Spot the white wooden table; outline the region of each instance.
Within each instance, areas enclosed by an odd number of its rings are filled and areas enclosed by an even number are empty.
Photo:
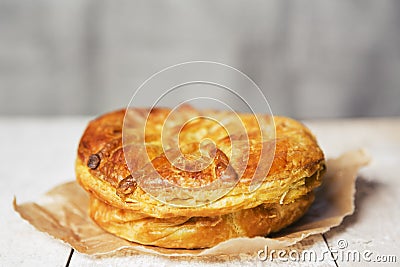
[[[355,262],[339,255],[341,251],[356,251],[369,254],[370,261],[377,260],[396,261],[396,263],[384,263],[385,267],[400,265],[400,228],[398,223],[400,216],[400,118],[372,119],[356,119],[317,121],[306,122],[317,136],[322,147],[328,157],[335,157],[348,150],[364,147],[373,157],[371,164],[362,170],[357,182],[356,205],[356,213],[345,219],[342,225],[325,234],[310,237],[291,249],[309,249],[321,254],[330,247],[332,251],[338,251],[337,260],[327,259],[315,262],[295,262],[287,259],[261,262],[257,257],[240,256],[213,260],[168,258],[146,255],[135,255],[113,258],[93,258],[74,251],[68,246],[36,230],[16,214],[12,208],[12,199],[16,194],[19,203],[34,200],[51,188],[61,183],[74,179],[74,163],[76,150],[79,139],[90,117],[19,118],[2,117],[0,121],[0,175],[1,179],[0,198],[0,266],[144,266],[234,266],[263,266],[376,266],[378,262]],[[347,248],[339,249],[344,244]],[[381,256],[394,256],[385,258]]]

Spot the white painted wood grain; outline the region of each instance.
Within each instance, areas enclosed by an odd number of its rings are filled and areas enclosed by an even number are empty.
[[[33,200],[56,185],[74,178],[74,164],[76,149],[79,139],[89,118],[59,118],[0,118],[0,161],[0,201],[0,265],[9,266],[25,266],[40,265],[65,266],[70,252],[69,247],[36,230],[18,217],[12,209],[12,198],[15,194],[19,202]],[[349,250],[370,250],[376,255],[395,255],[399,264],[400,256],[398,250],[400,237],[397,222],[400,218],[399,210],[400,180],[397,170],[400,163],[400,119],[337,120],[331,121],[311,121],[306,123],[314,132],[328,157],[337,156],[346,150],[363,147],[374,157],[370,166],[362,170],[357,186],[356,205],[356,213],[346,218],[343,224],[326,234],[329,247],[338,248],[337,242],[342,239],[347,241]],[[94,258],[74,252],[69,266],[206,266],[335,266],[335,262],[328,259],[323,262],[283,262],[278,260],[261,262],[257,259],[242,255],[237,257],[223,258],[210,262],[202,259],[174,259],[145,255],[109,258]],[[320,235],[306,239],[294,248],[301,250],[312,249],[321,253],[329,248]],[[354,266],[356,263],[337,260],[337,266]],[[365,265],[365,261],[359,265]]]
[[[70,247],[45,234],[39,232],[26,222],[21,219],[11,206],[14,194],[19,202],[33,200],[56,185],[66,181],[74,179],[74,170],[73,166],[76,148],[80,135],[87,120],[61,118],[43,119],[12,118],[8,119],[0,118],[0,146],[1,150],[0,157],[0,241],[0,266],[65,266],[70,252]]]
[[[341,225],[326,234],[329,245],[336,250],[337,262],[339,266],[377,266],[383,263],[377,262],[379,256],[395,256],[397,263],[390,263],[399,265],[400,261],[400,229],[398,225],[400,218],[400,175],[398,171],[400,164],[400,119],[382,119],[364,120],[347,120],[327,122],[318,122],[310,124],[326,151],[332,155],[340,154],[343,150],[362,147],[372,156],[372,163],[361,171],[357,183],[355,203],[356,203],[356,212],[351,216],[347,217]],[[360,260],[351,253],[361,254]],[[344,249],[339,247],[342,243],[347,244]],[[372,253],[369,257],[368,250]],[[367,256],[364,260],[362,255]]]
[[[286,255],[281,257],[283,259],[274,258],[272,259],[268,257],[266,260],[260,260],[255,253],[255,255],[247,255],[223,256],[207,258],[174,257],[174,258],[163,257],[151,255],[133,255],[125,257],[108,257],[104,258],[96,257],[98,258],[92,257],[75,252],[72,258],[70,266],[113,266],[150,266],[158,267],[171,266],[190,267],[215,266],[217,267],[228,266],[287,266],[291,267],[306,266],[335,266],[334,260],[326,259],[325,261],[321,261],[322,257],[324,251],[328,251],[328,248],[321,235],[315,235],[304,240],[300,243],[284,249]],[[300,254],[305,250],[312,250],[320,257],[315,257],[315,260],[309,261],[305,261],[297,260],[295,256],[289,257],[291,250],[294,256],[296,252]],[[268,255],[272,252],[269,249]],[[262,249],[265,251],[265,248],[259,248]],[[272,254],[276,255],[277,252]]]

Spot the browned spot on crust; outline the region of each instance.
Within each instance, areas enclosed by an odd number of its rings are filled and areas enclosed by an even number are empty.
[[[89,158],[87,165],[90,169],[96,169],[100,163],[100,159],[99,155],[95,154],[92,154]]]

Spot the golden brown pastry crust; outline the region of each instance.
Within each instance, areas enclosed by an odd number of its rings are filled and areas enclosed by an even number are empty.
[[[321,184],[321,176],[325,167],[323,154],[311,132],[302,124],[292,119],[281,117],[274,117],[276,132],[275,139],[269,140],[275,144],[275,155],[269,173],[258,189],[252,192],[248,190],[249,181],[257,167],[261,140],[253,117],[248,114],[239,114],[249,134],[250,140],[250,158],[243,174],[234,189],[221,198],[205,205],[193,207],[178,207],[165,204],[155,199],[144,191],[129,177],[130,173],[125,161],[122,139],[122,129],[125,110],[118,110],[104,115],[90,122],[80,141],[76,166],[77,179],[84,189],[91,193],[92,198],[90,209],[92,218],[103,228],[122,237],[141,243],[169,247],[193,248],[198,247],[208,247],[226,239],[237,236],[247,236],[264,235],[277,230],[291,223],[304,213],[312,200],[311,191]],[[195,186],[197,181],[189,174],[178,172],[167,164],[159,140],[159,130],[170,109],[151,109],[146,136],[146,148],[141,150],[136,148],[134,140],[125,148],[129,154],[130,149],[138,156],[134,163],[137,168],[141,168],[145,163],[141,155],[147,154],[159,170],[166,173],[174,181],[175,177],[180,177],[186,185]],[[217,147],[222,154],[212,165],[224,164],[227,159],[230,144],[225,132],[221,131],[210,132],[206,121],[198,120],[184,128],[181,141],[186,145],[205,137],[209,137],[216,141]],[[114,215],[122,212],[126,214],[141,214],[146,222],[167,220],[174,221],[184,217],[188,224],[180,230],[173,231],[177,226],[165,227],[164,233],[172,232],[176,233],[157,240],[154,235],[146,236],[143,232],[157,230],[150,227],[144,227],[141,220],[118,221]],[[205,221],[213,222],[216,217],[220,221],[213,229],[220,227],[227,232],[208,239],[203,243],[190,234],[184,232],[195,232],[200,236],[205,235],[208,228],[202,226]],[[236,224],[240,229],[245,227],[244,220],[230,221],[232,216],[239,217],[246,213],[248,222],[261,220],[260,227],[250,227],[249,231],[233,231]],[[197,175],[201,183],[207,183],[216,179],[205,170]],[[261,207],[273,207],[282,215],[277,219],[264,219],[271,215]],[[131,113],[139,119],[143,119],[147,113],[148,109],[133,109]],[[180,110],[181,114],[200,114],[200,111],[185,106]],[[233,115],[228,112],[207,111],[228,118]],[[170,245],[174,238],[182,241],[176,245]],[[158,228],[159,224],[150,224]],[[240,226],[242,221],[244,226]]]
[[[152,217],[129,210],[119,209],[108,205],[94,197],[90,198],[90,216],[98,225],[109,232],[128,240],[147,245],[152,245],[169,248],[186,248],[190,249],[211,247],[221,242],[232,238],[241,237],[246,237],[265,236],[281,229],[298,220],[305,212],[314,200],[314,193],[312,192],[288,204],[282,205],[278,203],[274,203],[262,204],[254,208],[241,210],[233,213],[208,217],[186,217],[182,216],[178,217],[160,219]]]

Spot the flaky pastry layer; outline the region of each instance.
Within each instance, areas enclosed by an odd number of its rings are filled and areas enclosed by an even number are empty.
[[[129,194],[122,196],[118,192],[118,188],[130,174],[125,160],[122,142],[122,129],[125,110],[122,110],[106,114],[90,122],[81,139],[78,150],[78,155],[76,163],[76,173],[78,182],[89,192],[93,193],[97,198],[115,207],[134,210],[146,213],[154,217],[162,218],[182,216],[212,216],[229,213],[254,207],[264,203],[276,203],[283,200],[283,203],[289,203],[311,191],[321,183],[320,177],[324,167],[324,156],[311,132],[301,123],[285,117],[274,117],[276,132],[275,140],[269,140],[275,142],[275,152],[272,165],[267,176],[259,188],[253,192],[249,192],[247,178],[251,176],[258,164],[257,151],[259,144],[258,136],[254,132],[257,127],[252,117],[247,114],[239,114],[245,125],[248,132],[254,136],[251,148],[254,153],[250,155],[245,173],[234,189],[218,200],[203,206],[190,208],[184,208],[174,207],[156,200],[139,187],[135,187]],[[149,138],[147,151],[135,151],[135,155],[138,155],[137,166],[141,167],[141,157],[146,153],[152,160],[163,153],[160,140],[154,137],[160,130],[160,126],[170,111],[169,109],[156,109],[151,111],[149,119]],[[201,121],[187,129],[187,139],[196,138],[200,140],[205,135],[216,140],[217,146],[228,154],[229,144],[226,137],[218,132],[207,135],[207,122]],[[185,107],[179,112],[183,114],[190,113],[201,114],[201,112],[189,107]],[[132,111],[136,117],[145,116],[147,109],[136,109]],[[98,166],[94,169],[89,167],[93,155],[99,158]],[[314,183],[308,183],[304,177],[309,177],[314,175],[318,176]],[[229,121],[231,113],[221,112],[222,117]],[[188,136],[192,132],[196,133],[196,130],[202,134]],[[185,136],[184,130],[180,134]]]
[[[97,224],[107,231],[125,239],[142,244],[158,246],[168,248],[185,248],[189,249],[200,248],[207,248],[232,238],[241,237],[247,237],[264,236],[276,232],[298,220],[303,215],[314,200],[314,194],[311,192],[288,204],[270,203],[266,204],[262,204],[254,208],[246,209],[231,213],[209,217],[186,217],[182,216],[178,217],[160,219],[156,218],[130,210],[119,209],[112,206],[108,205],[92,196],[90,200],[90,216]]]
[[[128,120],[130,139],[124,144],[122,139],[125,110],[112,112],[95,119],[89,123],[80,141],[76,163],[77,182],[91,195],[90,214],[94,221],[104,229],[121,237],[143,244],[174,248],[198,248],[209,247],[233,237],[266,235],[279,230],[292,223],[304,214],[313,200],[313,190],[320,185],[325,168],[324,155],[311,132],[300,122],[284,117],[262,117],[266,121],[272,122],[275,127],[275,135],[262,139],[253,115],[214,111],[200,111],[184,105],[179,111],[170,128],[169,136],[179,135],[179,141],[183,151],[189,152],[197,143],[206,138],[212,139],[216,145],[217,156],[207,168],[194,174],[180,171],[169,164],[162,147],[160,134],[163,123],[171,110],[158,108],[151,110],[147,121],[144,139],[136,138],[135,131],[142,131],[135,122],[145,121],[148,109],[132,109],[126,114],[134,120]],[[233,165],[231,173],[233,178],[238,167],[233,158],[232,143],[238,136],[230,135],[223,128],[212,125],[210,121],[201,119],[182,125],[188,116],[201,116],[209,114],[235,126],[235,118],[239,117],[245,128],[249,138],[249,157],[235,187],[222,197],[207,204],[189,207],[177,207],[162,202],[149,195],[136,183],[125,161],[125,156],[129,155],[133,168],[139,170],[145,166],[147,157],[159,172],[165,175],[169,182],[188,187],[206,185],[218,179],[220,174],[217,170]],[[249,190],[249,185],[259,163],[262,144],[275,149],[270,169],[257,190],[253,191]],[[235,155],[242,154],[236,150]]]

